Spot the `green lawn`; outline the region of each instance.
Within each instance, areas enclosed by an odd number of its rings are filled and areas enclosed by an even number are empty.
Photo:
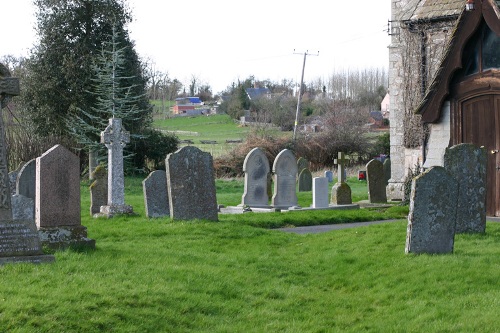
[[[89,199],[86,184],[82,184],[82,224],[88,227],[89,237],[96,239],[96,251],[56,251],[56,263],[40,265],[20,264],[0,266],[2,281],[0,287],[0,332],[362,332],[496,332],[500,326],[500,318],[497,313],[500,304],[499,264],[500,224],[488,222],[486,235],[457,235],[455,245],[455,253],[451,255],[405,255],[406,219],[386,224],[307,235],[297,235],[264,228],[265,219],[287,224],[287,218],[296,225],[327,221],[327,216],[299,213],[245,214],[220,217],[221,222],[153,220],[145,219],[140,178],[126,178],[126,200],[142,216],[95,220],[88,216]],[[330,220],[348,221],[348,213],[329,211]],[[237,190],[218,182],[221,191],[230,191],[241,197]],[[374,217],[388,212],[366,211]],[[250,220],[260,216],[255,224]]]

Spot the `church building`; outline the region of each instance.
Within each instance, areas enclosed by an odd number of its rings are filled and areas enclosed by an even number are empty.
[[[394,200],[403,199],[403,183],[410,170],[443,165],[445,148],[461,143],[472,143],[479,147],[484,146],[488,152],[487,186],[487,216],[500,216],[500,0],[392,0],[391,28],[391,44],[389,48],[389,75],[391,146],[391,178],[387,187],[388,198]]]

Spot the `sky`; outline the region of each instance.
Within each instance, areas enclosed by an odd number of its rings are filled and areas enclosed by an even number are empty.
[[[291,0],[255,0],[249,1],[219,0],[128,0],[134,20],[128,27],[131,38],[135,43],[139,56],[153,63],[157,70],[168,73],[171,78],[176,78],[187,86],[194,76],[199,83],[211,85],[213,93],[220,92],[239,80],[244,80],[252,75],[258,80],[280,81],[286,79],[300,82],[305,52],[312,55],[306,57],[304,82],[320,79],[327,80],[331,74],[338,71],[388,67],[388,48],[390,41],[387,31],[387,22],[390,17],[390,0],[309,0],[305,1]],[[0,0],[5,3],[2,9],[7,8],[0,22],[2,37],[0,55],[28,56],[28,52],[37,42],[35,28],[35,8],[30,0]]]

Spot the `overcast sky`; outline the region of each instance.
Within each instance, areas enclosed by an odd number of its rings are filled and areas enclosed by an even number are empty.
[[[318,78],[326,79],[336,70],[388,67],[388,47],[390,40],[386,32],[387,22],[390,17],[390,0],[309,0],[305,1],[289,0],[255,0],[251,1],[217,0],[208,1],[204,0],[128,0],[135,20],[129,27],[130,35],[140,56],[154,61],[158,69],[187,84],[194,74],[201,82],[211,85],[214,93],[221,91],[233,82],[253,75],[259,80],[269,79],[275,81],[287,78],[299,83],[302,68],[303,54],[307,50],[312,54],[319,52],[319,56],[307,56],[305,72],[305,82]],[[34,8],[31,4],[32,0],[3,0],[3,14],[0,20],[2,35],[1,55],[11,54],[15,56],[27,55],[29,50],[36,42]]]

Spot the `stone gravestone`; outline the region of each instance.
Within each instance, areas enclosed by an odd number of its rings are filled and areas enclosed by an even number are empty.
[[[388,157],[384,160],[383,165],[383,169],[385,177],[385,186],[387,186],[391,177],[391,161],[389,157]]]
[[[242,196],[242,201],[241,206],[247,205],[251,207],[261,208],[265,208],[269,207],[268,184],[270,169],[268,158],[260,148],[253,148],[247,155],[243,164],[243,170],[245,174],[244,183],[244,193]]]
[[[303,169],[307,169],[309,168],[309,164],[308,160],[302,157],[300,157],[297,161],[298,173],[300,173]]]
[[[457,179],[459,186],[458,206],[456,224],[456,233],[484,233],[486,228],[486,200],[487,186],[486,182],[487,162],[487,156],[486,149],[482,148],[477,148],[472,144],[460,144],[446,149],[444,157],[444,167]]]
[[[328,180],[328,182],[333,182],[333,178],[334,176],[332,171],[328,170],[324,172],[324,178],[325,176]]]
[[[176,152],[168,155],[166,159],[166,170],[169,201],[170,216],[175,220],[204,219],[218,221],[218,210],[216,196],[213,160],[211,154],[202,151],[196,147],[192,146],[187,146],[180,149]]]
[[[87,237],[87,229],[81,223],[80,180],[80,161],[78,157],[61,145],[56,145],[36,159],[36,189],[35,220],[42,243],[52,248],[83,247],[95,248],[95,241]]]
[[[2,117],[0,117],[0,264],[20,262],[29,262],[34,263],[51,262],[55,260],[54,256],[50,255],[43,255],[43,253],[37,229],[34,220],[13,220],[12,216],[10,183],[8,175],[6,149],[5,144],[4,127]],[[4,65],[0,64],[0,111],[7,103],[10,96],[19,95],[19,82],[16,78],[11,78],[8,70]]]
[[[329,207],[329,182],[327,178],[323,177],[314,177],[313,180],[312,193],[313,191],[313,199],[312,208],[325,208]]]
[[[312,180],[313,178],[311,173],[309,169],[305,168],[300,171],[298,179],[298,191],[300,192],[304,192],[311,191],[312,189]]]
[[[100,211],[101,207],[106,205],[108,201],[108,178],[106,169],[103,165],[99,165],[94,168],[89,179],[94,180],[89,187],[90,193],[91,204],[90,205],[90,216],[95,216],[93,215],[99,216]]]
[[[352,204],[351,190],[349,186],[346,182],[346,174],[345,165],[346,161],[345,158],[344,153],[340,152],[338,154],[338,159],[335,159],[334,163],[338,165],[338,182],[332,187],[331,203],[335,205],[347,205]]]
[[[367,163],[366,168],[367,176],[368,194],[368,198],[370,203],[387,203],[386,188],[386,181],[383,167],[383,163],[378,160],[374,159]]]
[[[296,191],[296,183],[298,167],[295,158],[291,150],[284,149],[277,155],[273,164],[274,182],[274,193],[272,199],[272,207],[285,209],[298,206],[298,201]]]
[[[150,173],[146,179],[142,182],[143,188],[145,208],[145,213],[148,218],[156,218],[168,216],[170,215],[169,210],[169,204],[167,186],[167,181],[166,172],[162,170],[157,170]]]
[[[457,200],[459,188],[458,182],[455,179],[445,168],[437,166],[431,168],[420,175],[413,179],[410,201],[405,253],[428,253],[432,254],[447,253],[452,253],[454,245],[455,225],[457,210]]]
[[[13,195],[13,215],[14,219],[21,219],[28,218],[34,221],[35,207],[36,179],[36,160],[32,159],[22,166],[18,173],[18,176],[16,182],[16,199]],[[31,214],[27,214],[27,209],[31,203]]]
[[[105,144],[108,150],[108,192],[107,205],[101,207],[100,212],[101,216],[112,217],[117,214],[134,214],[132,206],[125,204],[124,178],[123,159],[123,149],[126,144],[130,142],[130,133],[123,128],[121,119],[117,118],[111,118],[108,125],[105,130],[101,132],[101,143]]]

